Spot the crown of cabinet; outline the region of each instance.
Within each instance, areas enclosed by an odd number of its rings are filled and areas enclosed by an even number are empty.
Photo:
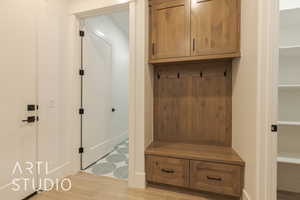
[[[191,61],[212,59],[240,57],[240,0],[151,0],[149,3],[149,15],[150,13],[149,23],[150,27],[149,62],[154,64],[161,63],[183,61]]]

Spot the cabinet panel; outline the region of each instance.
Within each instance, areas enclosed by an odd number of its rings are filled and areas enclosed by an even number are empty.
[[[210,61],[210,62],[190,64],[170,64],[156,67],[155,71],[154,88],[154,139],[159,141],[174,142],[181,142],[223,146],[231,146],[231,107],[232,98],[231,85],[232,81],[231,74],[231,65],[230,61]]]
[[[191,7],[191,35],[192,55],[194,56],[216,54],[222,54],[238,52],[239,50],[239,0],[192,0]]]
[[[190,7],[189,0],[173,0],[165,1],[159,0],[155,0],[151,2],[152,6],[151,17],[151,28],[150,26],[151,32],[151,46],[150,50],[152,59],[166,58],[177,57],[190,56],[190,18],[189,20],[190,12]]]
[[[242,181],[242,168],[239,166],[223,164],[219,164],[207,162],[199,161],[190,161],[190,170],[191,168],[190,175],[191,173],[190,180],[190,187],[193,189],[219,193],[228,195],[239,196],[241,195]]]

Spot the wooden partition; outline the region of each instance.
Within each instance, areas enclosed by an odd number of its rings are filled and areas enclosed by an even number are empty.
[[[225,146],[230,147],[232,139],[231,126],[231,104],[232,100],[231,89],[232,87],[231,82],[231,60],[226,60],[216,61],[217,60],[198,63],[170,64],[158,65],[155,69],[154,114],[154,141],[192,143],[199,144]]]

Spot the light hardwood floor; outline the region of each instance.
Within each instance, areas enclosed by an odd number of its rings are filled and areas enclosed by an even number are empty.
[[[165,190],[161,188],[155,187],[147,187],[147,189],[128,189],[126,181],[111,178],[107,177],[101,177],[94,175],[82,172],[70,177],[72,182],[72,188],[69,192],[56,191],[44,192],[37,195],[31,198],[30,200],[233,200],[229,197],[217,196],[210,194],[195,193],[191,192],[187,193],[183,193],[182,191],[177,191]]]

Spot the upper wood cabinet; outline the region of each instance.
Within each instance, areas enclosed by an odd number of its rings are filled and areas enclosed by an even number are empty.
[[[199,55],[222,54],[233,53],[239,51],[239,23],[238,0],[192,0],[191,7],[191,33],[192,55],[195,56]]]
[[[150,7],[150,63],[158,63],[209,59],[224,58],[232,58],[240,56],[240,0],[150,0]]]
[[[150,19],[151,27],[151,38],[150,51],[152,59],[169,58],[181,57],[190,55],[190,11],[189,0],[153,0],[152,2],[151,21]]]

